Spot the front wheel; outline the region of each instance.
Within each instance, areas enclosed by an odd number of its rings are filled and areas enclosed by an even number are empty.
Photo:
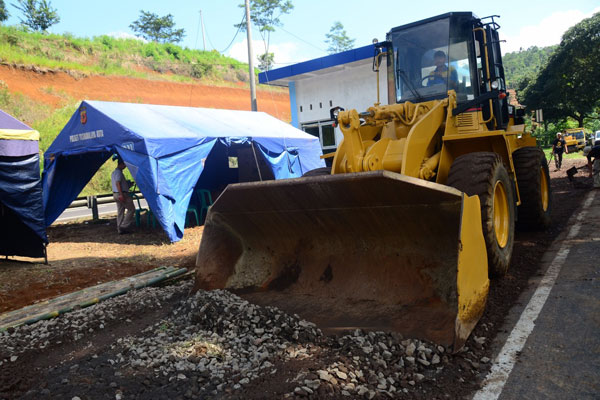
[[[552,193],[551,192],[549,171],[545,156],[542,150],[535,147],[526,147],[516,150],[513,154],[513,159],[521,203],[518,209],[518,213],[517,228],[524,230],[542,230],[548,228],[551,222]]]
[[[511,181],[499,155],[489,152],[475,152],[458,157],[451,166],[448,177],[447,184],[471,196],[478,195],[480,200],[481,208],[482,230],[485,241],[488,258],[488,273],[490,277],[497,277],[505,275],[510,263],[514,243],[515,209],[514,199]]]

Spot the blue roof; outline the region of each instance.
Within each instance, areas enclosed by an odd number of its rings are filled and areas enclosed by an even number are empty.
[[[366,46],[323,57],[260,73],[259,76],[259,83],[264,84],[298,75],[336,66],[346,64],[373,57],[375,48],[373,44]]]

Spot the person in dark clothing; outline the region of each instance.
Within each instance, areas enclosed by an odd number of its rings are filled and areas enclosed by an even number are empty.
[[[436,68],[428,78],[427,82],[427,86],[431,86],[439,84],[444,84],[448,83],[450,89],[457,90],[458,79],[457,72],[453,67],[448,67],[446,54],[442,50],[435,52],[434,57],[434,64]]]
[[[562,134],[559,132],[556,138],[553,143],[552,151],[555,157],[555,165],[558,171],[560,170],[562,163],[562,156],[564,151],[568,155],[568,149],[566,145],[566,141],[562,138]]]
[[[589,176],[593,178],[593,188],[600,188],[600,145],[595,145],[587,154],[588,165],[589,171]]]

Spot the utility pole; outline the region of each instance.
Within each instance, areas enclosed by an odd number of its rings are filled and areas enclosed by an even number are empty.
[[[200,18],[201,26],[203,41],[203,51],[206,51],[205,38],[204,24],[203,23],[202,10],[200,10]]]
[[[251,26],[250,11],[249,0],[245,0],[247,31],[248,50],[249,64],[250,85],[251,99],[251,103],[252,111],[257,111],[256,89],[255,84],[255,78],[253,56]]]

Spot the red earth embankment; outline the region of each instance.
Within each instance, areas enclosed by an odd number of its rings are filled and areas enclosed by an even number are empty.
[[[65,72],[15,67],[7,65],[0,65],[0,78],[5,84],[8,90],[13,93],[20,93],[34,100],[57,108],[65,104],[65,97],[77,100],[95,100],[142,103],[243,110],[250,110],[250,90],[245,87],[223,87],[207,85],[123,77],[94,75],[77,78]],[[257,92],[258,110],[266,112],[284,121],[291,121],[289,97],[287,92],[272,87],[262,87]]]

